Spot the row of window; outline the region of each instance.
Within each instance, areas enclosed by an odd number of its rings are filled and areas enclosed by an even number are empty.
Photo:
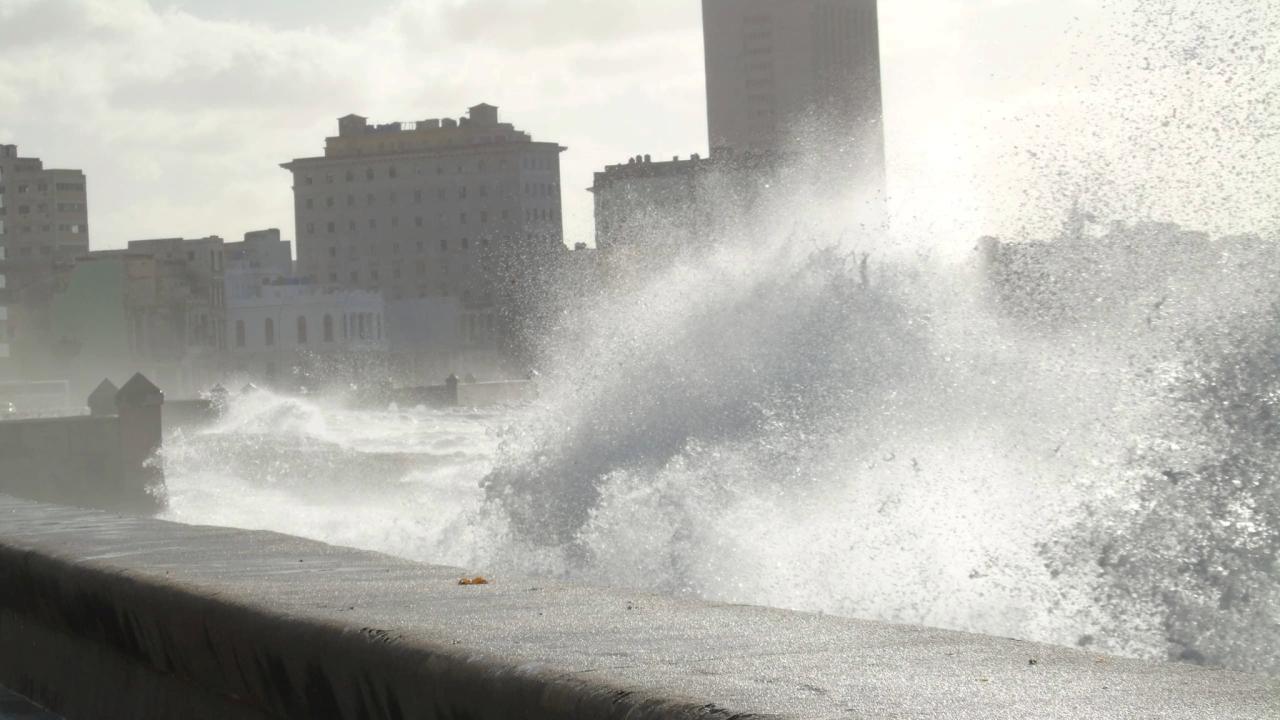
[[[49,183],[38,183],[33,186],[28,184],[18,184],[15,188],[17,194],[27,194],[32,192],[45,193],[49,192]],[[85,188],[84,183],[55,183],[55,190],[64,192],[75,191],[83,192]],[[4,193],[5,187],[0,185],[0,194]]]
[[[462,237],[457,247],[463,250],[469,250],[471,246],[470,240]],[[450,248],[449,240],[441,237],[439,244],[440,251],[447,252]],[[350,257],[357,257],[359,249],[358,245],[348,245]],[[401,246],[399,242],[393,242],[391,246],[391,252],[396,255],[400,254]],[[482,249],[489,249],[490,243],[488,238],[481,238],[478,246]],[[330,246],[327,253],[330,258],[336,258],[338,254],[338,247]],[[425,243],[419,239],[416,244],[416,249],[419,254],[425,252]],[[375,255],[379,254],[376,246],[371,246],[370,251]]]
[[[353,313],[342,315],[342,335],[344,339],[382,340],[382,319],[380,314],[372,313]],[[333,315],[325,313],[322,323],[322,343],[335,343],[335,320]],[[295,332],[296,344],[301,345],[309,344],[307,317],[299,315],[296,320]],[[271,347],[276,343],[274,319],[267,317],[264,321],[264,345]],[[235,327],[235,343],[237,348],[244,348],[246,344],[246,324],[244,320],[237,320]]]
[[[556,220],[560,219],[559,211],[554,208],[525,208],[524,217],[525,222]],[[458,217],[458,225],[467,225],[470,219],[478,216],[465,212],[461,212]],[[339,230],[338,221],[329,221],[324,225],[328,234],[336,234]],[[486,224],[490,222],[490,211],[480,211],[478,215],[479,224]],[[309,221],[305,227],[307,235],[312,236],[316,235],[317,222]],[[358,232],[360,224],[355,220],[348,220],[346,231],[353,233]],[[378,230],[378,218],[368,218],[366,227],[370,230]],[[425,228],[425,219],[421,216],[415,216],[413,225],[418,228]],[[400,216],[391,216],[390,221],[390,228],[400,228]],[[500,217],[504,220],[510,220],[508,210],[501,210]],[[443,213],[437,215],[436,224],[443,224]]]
[[[82,234],[88,231],[83,226],[62,224],[57,226],[59,232],[71,234]],[[17,228],[18,234],[32,234],[36,230],[31,226],[21,226]],[[49,233],[53,232],[54,225],[45,225],[41,227],[41,232]],[[40,251],[42,255],[50,255],[49,246],[42,245]],[[29,246],[21,248],[20,254],[25,255],[31,255],[31,249]],[[6,229],[3,221],[0,221],[0,236],[6,235]],[[77,247],[76,251],[80,252],[87,248]]]
[[[554,170],[555,166],[550,158],[527,157],[522,159],[521,168],[525,170]],[[487,172],[489,162],[485,159],[480,159],[472,163],[456,163],[456,174],[464,174],[474,167],[476,172]],[[365,180],[372,181],[377,179],[378,175],[374,167],[366,167],[363,174]],[[357,173],[355,169],[347,169],[344,174],[345,181],[349,183],[357,181]],[[399,178],[398,166],[392,165],[386,169],[386,177],[392,179]],[[436,176],[441,176],[446,174],[445,164],[437,163],[433,167]],[[507,158],[499,158],[497,164],[497,169],[505,169],[510,166]],[[305,175],[303,179],[303,184],[309,186],[313,185],[315,181],[315,176]],[[336,177],[332,174],[325,174],[324,178],[325,184],[333,184]],[[426,166],[417,166],[417,175],[425,174]]]
[[[30,205],[22,205],[14,206],[18,215],[27,215],[33,212],[47,214],[50,206],[46,203],[40,203],[34,206]],[[78,203],[58,203],[55,209],[59,212],[65,212],[86,211],[86,205]],[[0,216],[7,215],[7,209],[0,202]]]
[[[557,190],[557,184],[551,183],[525,183],[523,189],[524,197],[553,197]],[[451,188],[456,194],[458,199],[468,199],[468,186],[459,186],[454,188],[437,187],[436,194],[437,199],[443,201],[448,200]],[[489,185],[480,185],[477,189],[478,197],[489,197],[490,191]],[[399,191],[389,191],[388,198],[389,204],[394,205],[398,204],[399,198]],[[376,205],[377,199],[375,193],[368,193],[365,199],[365,205],[371,207]],[[307,209],[315,209],[318,198],[314,197],[309,197],[304,200],[304,204]],[[424,200],[423,190],[419,189],[414,191],[414,204],[422,204]],[[346,198],[346,207],[352,207],[356,206],[356,198],[354,194],[348,194]],[[334,196],[327,196],[324,200],[325,207],[332,208],[337,204]]]

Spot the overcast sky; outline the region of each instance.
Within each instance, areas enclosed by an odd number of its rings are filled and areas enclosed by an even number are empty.
[[[83,168],[89,179],[91,240],[98,249],[145,237],[219,235],[232,240],[248,229],[275,226],[294,236],[289,176],[278,163],[320,154],[340,115],[353,112],[380,122],[462,114],[481,100],[500,106],[503,118],[537,138],[569,146],[564,161],[566,241],[592,241],[591,172],[641,152],[660,158],[707,151],[699,2],[686,0],[0,0],[0,139],[53,166]],[[1280,205],[1280,69],[1280,3],[1233,0],[880,0],[891,194],[903,231],[939,233],[960,244],[982,233],[1036,234],[1077,198],[1107,217],[1170,219],[1218,231],[1273,230]]]

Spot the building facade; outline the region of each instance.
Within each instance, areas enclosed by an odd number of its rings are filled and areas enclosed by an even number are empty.
[[[0,277],[0,344],[8,359],[0,358],[0,372],[16,373],[20,369],[37,372],[48,359],[46,351],[49,345],[49,309],[59,272],[89,248],[86,179],[80,170],[46,169],[40,159],[20,156],[16,145],[0,145]]]
[[[374,125],[354,114],[340,119],[338,136],[327,138],[324,156],[294,160],[282,166],[293,174],[298,272],[320,283],[381,293],[387,302],[429,298],[454,298],[469,313],[504,332],[511,331],[525,302],[520,290],[535,284],[543,263],[552,263],[565,252],[562,227],[559,144],[533,141],[529,134],[499,120],[497,107],[481,104],[471,108],[466,117]]]
[[[722,149],[708,159],[695,154],[686,159],[677,157],[669,161],[655,161],[649,156],[632,157],[625,163],[607,166],[604,171],[595,173],[592,187],[597,249],[607,256],[628,252],[646,253],[676,251],[683,247],[708,242],[748,215],[778,179],[778,166],[770,154],[740,153]]]
[[[762,152],[795,158],[818,173],[825,188],[836,177],[845,176],[849,184],[872,185],[882,192],[884,180],[884,144],[877,0],[703,0],[703,16],[709,139],[712,152],[724,147],[740,152]]]
[[[4,244],[0,243],[0,382],[13,379],[14,371],[11,360],[11,355],[8,337],[8,304],[4,266],[6,249]]]
[[[362,375],[380,377],[384,371],[388,344],[384,304],[381,293],[313,283],[304,278],[281,277],[253,286],[242,286],[228,296],[227,333],[229,339],[229,373],[269,384],[290,387],[314,387],[332,380],[346,380]]]

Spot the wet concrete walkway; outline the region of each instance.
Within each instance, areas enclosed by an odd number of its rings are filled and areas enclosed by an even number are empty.
[[[1280,679],[1174,664],[1157,664],[999,638],[500,576],[480,584],[461,569],[431,566],[269,533],[200,527],[29,503],[0,496],[0,677],[12,686],[41,688],[41,696],[70,718],[230,720],[458,717],[540,720],[696,720],[1001,719],[1253,720],[1280,718]]]

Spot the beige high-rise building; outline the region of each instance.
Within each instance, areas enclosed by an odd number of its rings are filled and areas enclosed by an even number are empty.
[[[324,155],[283,164],[294,176],[297,270],[319,283],[381,292],[389,303],[426,298],[457,298],[464,310],[459,320],[467,337],[498,342],[526,303],[516,292],[533,281],[541,263],[564,255],[559,156],[566,149],[554,142],[536,142],[526,133],[498,120],[498,108],[483,103],[471,108],[466,117],[370,125],[365,118],[351,114],[339,120],[339,135],[327,139]]]
[[[827,183],[833,171],[859,181],[883,185],[884,149],[877,0],[702,0],[710,148],[714,156],[719,149],[782,155],[819,166]]]
[[[89,249],[85,175],[79,170],[45,169],[40,159],[19,156],[17,145],[0,145],[0,375],[17,372],[9,363],[21,361],[27,366],[38,367],[44,362],[40,350],[48,346],[48,311],[58,269]]]

